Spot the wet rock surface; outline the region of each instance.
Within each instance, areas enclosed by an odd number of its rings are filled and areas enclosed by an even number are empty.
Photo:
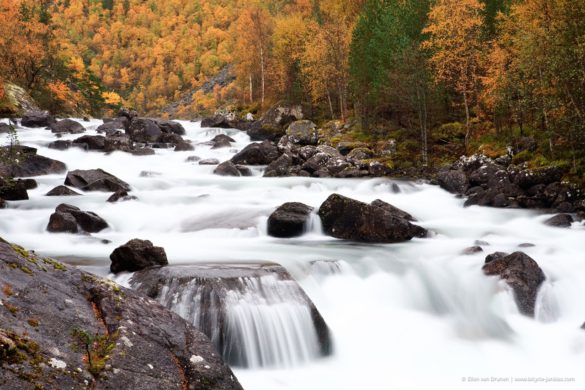
[[[307,225],[313,208],[304,204],[296,202],[289,202],[291,203],[286,203],[277,208],[268,218],[267,231],[270,236],[282,238],[290,238],[300,236],[306,231]]]
[[[390,243],[408,241],[415,237],[425,237],[428,233],[425,229],[409,222],[402,210],[398,212],[386,207],[371,205],[333,193],[319,208],[318,214],[321,219],[325,233],[336,238],[361,242],[382,243]]]
[[[78,233],[82,232],[91,233],[96,233],[108,228],[107,222],[96,214],[88,211],[83,211],[77,207],[66,204],[61,204],[56,208],[55,213],[51,214],[47,229],[49,232],[58,233]]]
[[[534,169],[529,169],[524,166],[518,166],[511,164],[511,158],[507,157],[493,159],[480,155],[474,155],[470,157],[462,157],[448,168],[437,172],[437,182],[444,189],[455,194],[468,196],[465,206],[477,205],[504,208],[515,208],[548,209],[564,213],[575,212],[585,210],[585,192],[579,186],[562,181],[564,172],[561,168],[553,166]]]
[[[508,284],[514,292],[516,302],[521,313],[528,316],[534,316],[537,295],[540,287],[546,278],[544,273],[536,261],[531,258],[523,252],[515,252],[509,255],[502,253],[493,254],[486,258],[486,263],[483,267],[483,271],[486,275],[493,276],[498,276]]]
[[[158,267],[168,265],[168,262],[164,248],[155,246],[148,240],[134,239],[115,249],[110,256],[111,264],[110,269],[112,273],[117,273],[125,271],[129,272],[133,272],[152,267]]]
[[[0,241],[0,284],[5,292],[2,296],[3,307],[0,311],[0,344],[2,356],[0,360],[0,389],[32,389],[36,388],[57,389],[137,389],[154,390],[189,389],[216,390],[241,389],[240,385],[230,369],[221,360],[207,337],[178,316],[151,300],[108,281],[47,258],[42,258],[17,246]],[[88,359],[88,350],[93,358]]]
[[[319,356],[330,355],[333,349],[333,344],[328,326],[310,299],[298,284],[282,266],[270,263],[244,263],[238,264],[211,263],[185,266],[177,266],[146,270],[135,273],[130,280],[130,285],[140,293],[159,301],[164,306],[173,310],[181,310],[181,315],[190,320],[199,329],[211,338],[216,348],[221,354],[226,362],[236,366],[247,367],[254,363],[248,358],[256,352],[246,350],[246,345],[250,345],[251,340],[242,341],[242,324],[233,323],[233,298],[239,296],[244,300],[254,297],[256,303],[259,298],[267,307],[295,306],[308,310],[315,337],[315,353]],[[180,309],[175,304],[179,301],[189,302]],[[253,328],[263,325],[259,323],[248,323]],[[274,356],[263,362],[269,366],[268,360]]]
[[[64,184],[70,186],[86,191],[102,191],[107,192],[126,191],[130,191],[130,188],[129,184],[106,172],[100,169],[94,169],[90,170],[76,170],[68,172]]]

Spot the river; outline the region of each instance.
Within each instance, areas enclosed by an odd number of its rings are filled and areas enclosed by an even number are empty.
[[[70,170],[101,168],[129,183],[139,200],[116,203],[106,203],[109,193],[91,192],[76,197],[48,197],[43,194],[63,183],[65,174],[37,177],[38,188],[29,191],[30,201],[9,202],[0,219],[0,237],[44,255],[51,256],[104,276],[108,275],[109,254],[118,246],[133,238],[148,239],[165,249],[171,265],[216,262],[267,261],[282,264],[306,291],[329,326],[334,342],[333,355],[323,358],[290,358],[265,366],[261,364],[246,369],[233,367],[244,388],[255,390],[370,389],[483,388],[487,385],[513,389],[534,388],[536,380],[548,389],[583,388],[585,379],[582,368],[585,361],[585,331],[579,328],[585,320],[585,227],[577,222],[569,229],[552,228],[541,223],[549,216],[532,211],[463,207],[465,201],[429,184],[383,179],[262,178],[263,167],[253,167],[253,177],[225,177],[213,175],[213,167],[185,161],[192,155],[224,161],[251,142],[246,134],[240,131],[201,128],[199,123],[181,122],[197,150],[184,153],[159,148],[154,156],[133,156],[119,151],[109,155],[72,148],[63,152],[46,147],[56,136],[44,129],[19,129],[20,144],[37,147],[39,154],[65,162]],[[364,245],[333,239],[322,234],[318,218],[313,216],[311,226],[302,238],[278,239],[266,235],[267,216],[284,202],[302,202],[316,208],[333,192],[366,202],[381,199],[414,215],[422,226],[434,232],[432,237],[400,244]],[[521,249],[538,262],[548,278],[538,296],[535,320],[519,315],[510,288],[496,278],[484,276],[481,269],[486,254],[497,251],[512,252]],[[47,233],[46,228],[51,213],[59,203],[69,203],[102,216],[111,227],[91,236]],[[214,149],[202,143],[221,133],[228,134],[236,140],[232,148]],[[478,240],[483,241],[484,252],[465,256],[461,252]],[[101,121],[84,122],[91,135]],[[307,340],[280,340],[297,348]],[[294,308],[281,317],[294,321]],[[66,135],[62,139],[75,139],[79,135]]]

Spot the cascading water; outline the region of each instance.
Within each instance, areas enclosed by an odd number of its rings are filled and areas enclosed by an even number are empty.
[[[37,178],[39,188],[29,191],[30,201],[9,202],[0,219],[0,236],[44,255],[59,257],[106,276],[111,251],[132,238],[148,239],[165,248],[172,266],[216,262],[270,261],[282,264],[313,301],[329,327],[336,346],[330,358],[311,360],[284,354],[280,363],[264,368],[237,368],[236,373],[245,388],[254,390],[331,389],[383,389],[464,388],[489,386],[513,389],[534,389],[536,382],[550,389],[581,389],[585,380],[582,368],[585,357],[585,330],[579,329],[585,320],[585,245],[583,224],[576,223],[569,229],[557,229],[541,224],[548,217],[533,211],[463,207],[463,201],[432,185],[379,179],[260,178],[262,168],[255,168],[253,177],[223,177],[212,175],[213,167],[185,161],[192,155],[224,161],[251,142],[245,133],[233,130],[202,129],[197,123],[182,122],[196,147],[195,152],[156,151],[156,155],[140,157],[118,152],[107,155],[75,149],[60,152],[46,147],[55,137],[50,131],[39,129],[19,129],[19,142],[39,148],[39,154],[65,162],[71,170],[101,168],[128,182],[139,200],[113,204],[106,202],[109,193],[86,193],[78,197],[44,197],[49,190],[63,183],[64,175],[51,175]],[[407,211],[418,219],[418,224],[435,232],[434,237],[389,245],[364,245],[327,238],[315,226],[296,239],[277,239],[266,236],[266,219],[275,208],[286,202],[301,202],[316,208],[333,192],[366,202],[380,199]],[[495,277],[486,277],[481,270],[487,252],[522,250],[537,261],[547,276],[537,300],[535,320],[519,314],[510,288]],[[45,229],[51,213],[59,203],[68,203],[97,213],[109,223],[110,228],[92,236],[47,233]],[[272,301],[248,287],[228,299],[236,310],[226,317],[248,319],[263,311],[262,305]],[[236,140],[231,148],[213,150],[203,143],[219,133],[226,133]],[[281,331],[294,333],[289,329],[306,314],[289,308]],[[484,252],[465,256],[461,252],[478,240],[484,241]],[[85,123],[90,135],[101,122]],[[260,327],[245,328],[245,321],[236,321],[244,333]],[[266,310],[267,317],[282,315]],[[290,347],[279,337],[283,350]]]
[[[298,285],[281,266],[248,264],[227,266],[217,265],[170,268],[138,273],[127,281],[119,280],[137,290],[146,293],[193,324],[210,338],[227,363],[236,367],[258,368],[263,367],[293,367],[330,353],[329,330],[310,300]],[[210,267],[215,269],[211,275],[207,274]]]

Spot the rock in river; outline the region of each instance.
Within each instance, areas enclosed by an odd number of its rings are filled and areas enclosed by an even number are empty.
[[[407,241],[415,237],[426,237],[427,231],[423,228],[412,224],[406,219],[403,211],[395,212],[386,207],[371,205],[336,194],[332,194],[321,206],[318,213],[322,221],[325,233],[333,237],[361,242],[384,243],[390,243]]]
[[[503,257],[501,253],[483,266],[483,272],[487,275],[497,275],[509,285],[513,289],[516,302],[521,313],[530,316],[534,316],[535,307],[538,290],[546,278],[538,263],[523,252],[515,252],[509,255]]]
[[[111,262],[110,270],[114,273],[124,272],[122,271],[134,272],[151,267],[168,265],[168,262],[165,251],[162,247],[155,247],[152,242],[147,240],[134,239],[115,249],[110,256]]]
[[[91,170],[75,170],[68,173],[64,184],[86,191],[93,191],[116,192],[121,190],[124,191],[130,191],[130,185],[114,176],[100,169],[93,169]]]
[[[66,204],[60,204],[51,216],[47,229],[50,232],[60,232],[77,233],[79,232],[96,233],[105,229],[108,227],[107,222],[96,214],[92,212],[83,211],[74,206]]]
[[[304,204],[295,202],[286,203],[279,207],[272,213],[268,219],[267,231],[270,236],[282,238],[288,238],[300,236],[305,232],[307,224],[309,220],[310,214],[313,208]]]

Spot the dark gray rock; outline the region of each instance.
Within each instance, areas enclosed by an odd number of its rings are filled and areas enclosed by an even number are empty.
[[[130,137],[132,141],[142,143],[153,143],[160,142],[163,132],[156,122],[154,120],[146,118],[134,118],[131,122],[129,127],[127,133]]]
[[[309,218],[313,208],[304,204],[296,202],[289,203],[286,203],[277,208],[268,218],[267,231],[270,236],[282,238],[290,238],[300,236],[305,232]]]
[[[27,200],[29,199],[26,186],[23,181],[8,180],[0,177],[0,198],[4,200],[13,201]]]
[[[91,170],[76,170],[68,172],[66,179],[64,184],[70,186],[86,191],[95,191],[114,192],[122,190],[123,191],[130,191],[130,187],[129,184],[106,172],[100,169],[95,169]]]
[[[303,145],[317,145],[319,136],[318,132],[317,127],[314,123],[308,120],[299,120],[290,124],[286,130],[286,134],[293,143]]]
[[[569,214],[558,214],[544,221],[544,224],[549,226],[563,228],[570,228],[572,223],[574,222],[574,218]]]
[[[100,150],[100,151],[105,149],[106,137],[98,135],[97,136],[91,135],[86,135],[75,139],[72,144],[87,145],[87,150]]]
[[[165,251],[162,247],[155,247],[152,242],[147,240],[134,239],[115,249],[110,256],[111,264],[110,269],[112,273],[117,273],[125,271],[130,272],[138,271],[149,267],[164,266],[168,265],[168,262]]]
[[[139,199],[135,196],[130,195],[127,191],[123,190],[119,190],[110,196],[107,200],[107,202],[113,203],[121,201],[127,201],[135,200]]]
[[[244,149],[232,157],[231,161],[235,164],[252,165],[268,165],[279,157],[279,153],[277,147],[271,142],[265,141],[261,143],[253,143],[244,148]]]
[[[399,217],[411,222],[416,222],[416,219],[410,214],[388,203],[378,199],[372,202],[371,205],[375,207],[379,207],[388,212]]]
[[[174,151],[179,152],[187,151],[191,151],[195,150],[195,148],[191,143],[187,142],[180,142],[176,144]]]
[[[179,135],[181,136],[186,134],[186,132],[184,128],[180,123],[175,121],[167,120],[157,118],[153,120],[155,121],[155,122],[164,133],[174,134]]]
[[[48,258],[42,258],[17,246],[0,241],[0,285],[11,293],[2,296],[3,305],[0,311],[0,343],[1,363],[0,388],[9,390],[41,388],[48,389],[135,389],[154,390],[189,389],[214,390],[241,390],[238,381],[214,350],[207,337],[178,316],[151,300],[111,282]],[[87,359],[87,348],[95,358],[93,362]]]
[[[427,233],[425,229],[412,224],[399,214],[394,213],[388,210],[351,199],[337,194],[332,194],[321,206],[318,213],[321,219],[325,233],[337,238],[362,242],[385,243],[403,242],[416,237],[425,237]]]
[[[24,114],[21,121],[21,126],[32,128],[46,127],[50,126],[56,122],[55,118],[50,115],[47,111],[31,111]]]
[[[212,149],[216,149],[230,147],[232,143],[236,141],[232,138],[224,134],[220,134],[216,136],[210,141],[209,141],[212,146]]]
[[[293,158],[289,155],[285,153],[275,160],[268,165],[264,173],[264,177],[283,177],[290,176],[292,165],[293,167]]]
[[[68,140],[57,140],[52,142],[47,146],[51,149],[60,150],[62,150],[61,151],[69,149],[72,145],[72,141]]]
[[[0,176],[9,177],[29,177],[53,174],[58,174],[63,173],[66,169],[66,165],[59,161],[42,156],[36,154],[36,149],[24,146],[20,146],[14,150],[9,152],[18,161],[14,163],[0,162]]]
[[[524,170],[518,173],[515,178],[515,182],[519,187],[523,189],[527,189],[534,186],[534,185],[541,184],[547,185],[555,182],[559,182],[562,178],[564,172],[562,168],[556,167],[547,167],[531,170]]]
[[[535,307],[538,290],[546,278],[538,263],[523,252],[515,252],[507,256],[498,258],[487,263],[483,267],[483,272],[489,276],[493,275],[498,276],[508,284],[513,289],[516,302],[521,313],[528,316],[534,316]]]
[[[220,164],[214,169],[213,173],[217,175],[224,176],[242,176],[241,172],[240,172],[235,164],[228,160]]]
[[[83,125],[78,122],[71,119],[64,119],[52,124],[49,127],[53,133],[64,133],[77,134],[85,132]]]
[[[116,133],[125,131],[129,124],[128,118],[122,117],[124,118],[117,118],[106,122],[105,118],[103,124],[97,127],[96,131],[99,133],[104,133],[108,136],[116,134]]]
[[[47,230],[54,233],[62,232],[77,233],[79,232],[94,233],[100,232],[108,227],[107,222],[93,212],[82,211],[77,207],[66,204],[62,204],[57,207],[55,212],[51,215]]]
[[[442,171],[437,174],[437,179],[440,186],[447,191],[457,194],[465,194],[469,186],[469,182],[467,177],[465,173],[461,170],[445,170],[447,171]]]
[[[75,191],[65,186],[61,185],[54,188],[47,193],[46,192],[46,196],[77,196],[82,195]]]

